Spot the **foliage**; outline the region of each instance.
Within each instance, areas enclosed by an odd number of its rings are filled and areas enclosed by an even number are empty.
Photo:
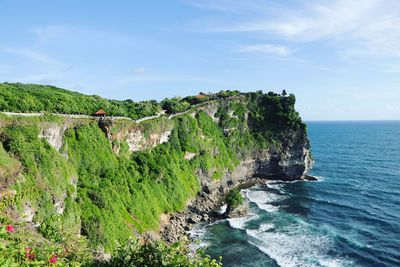
[[[206,102],[210,100],[210,97],[206,95],[202,94],[194,96],[188,96],[183,99],[183,101],[187,101],[186,102],[193,105],[202,103]]]
[[[229,191],[225,199],[226,204],[232,208],[235,208],[242,204],[244,201],[244,199],[240,192],[240,190],[236,188],[234,188]]]
[[[96,266],[103,267],[115,267],[119,266],[136,267],[159,267],[163,266],[168,267],[215,267],[222,266],[220,262],[214,259],[210,259],[209,257],[204,255],[204,251],[200,250],[196,252],[190,253],[186,245],[181,243],[176,243],[169,246],[162,242],[156,241],[157,242],[148,241],[143,244],[139,244],[137,241],[130,239],[124,247],[119,247],[113,258],[108,262],[97,263]]]
[[[165,111],[170,114],[174,113],[178,113],[183,112],[189,109],[190,108],[190,104],[188,102],[184,101],[183,102],[181,98],[176,98],[168,99],[169,98],[162,100],[161,105],[163,110],[167,110]]]
[[[295,110],[295,97],[292,93],[288,96],[284,96],[271,92],[264,94],[262,92],[248,93],[248,110],[250,111],[248,115],[248,121],[249,127],[257,141],[263,142],[263,140],[271,142],[274,140],[278,140],[288,135],[288,131],[304,133],[300,137],[305,139],[306,133],[306,127],[299,115]]]
[[[197,175],[201,173],[217,180],[236,167],[241,161],[260,149],[281,146],[289,132],[295,132],[294,136],[305,137],[306,129],[294,107],[296,98],[292,95],[285,97],[274,93],[264,94],[260,92],[240,94],[236,91],[224,91],[213,96],[165,99],[160,105],[170,113],[182,112],[190,108],[192,104],[217,98],[232,98],[220,101],[217,113],[218,124],[204,111],[198,110],[195,116],[183,115],[170,120],[164,117],[141,123],[144,138],[150,138],[151,134],[172,129],[168,142],[144,151],[130,152],[126,140],[116,140],[112,144],[94,121],[80,121],[66,131],[60,153],[39,137],[39,126],[45,120],[58,123],[51,114],[40,119],[22,120],[13,119],[0,129],[0,175],[8,179],[12,177],[17,195],[9,200],[2,199],[1,207],[15,206],[21,214],[28,207],[35,211],[33,221],[37,226],[34,233],[45,243],[43,251],[39,252],[40,246],[28,240],[16,239],[10,235],[0,236],[0,258],[10,259],[10,264],[32,264],[21,254],[26,246],[32,247],[38,256],[37,261],[47,261],[52,254],[57,254],[60,260],[58,264],[72,264],[80,258],[88,259],[85,248],[104,249],[115,254],[111,262],[107,266],[143,266],[143,260],[150,266],[218,266],[218,263],[202,256],[188,257],[186,246],[179,244],[170,247],[158,242],[141,245],[128,239],[150,230],[158,231],[160,214],[171,213],[184,209],[188,200],[196,195],[200,188]],[[129,101],[106,100],[95,96],[86,96],[47,86],[12,84],[0,84],[0,109],[14,111],[76,112],[90,114],[98,108],[109,108],[114,115],[122,115],[134,118],[155,113],[160,107],[156,102],[136,103]],[[235,207],[244,201],[238,189],[233,189],[227,194],[226,201],[230,206]],[[128,127],[121,121],[110,130],[114,136],[118,133],[117,127]],[[63,203],[63,213],[57,210],[56,203]],[[118,154],[113,152],[112,145],[121,147]],[[196,155],[189,160],[184,157],[188,152]],[[127,243],[126,247],[115,245]],[[79,233],[84,238],[75,238]],[[74,247],[79,241],[83,244]]]
[[[82,239],[77,239],[74,235],[73,240],[60,244],[54,243],[46,240],[25,228],[16,225],[16,230],[9,232],[6,229],[5,225],[0,224],[0,266],[21,266],[25,267],[32,266],[83,266],[91,261],[91,257],[88,250],[84,248],[87,246]],[[65,235],[64,240],[72,237]],[[51,259],[56,262],[51,265]]]
[[[159,104],[155,101],[150,101],[134,102],[130,100],[108,100],[95,95],[89,96],[74,92],[69,91],[52,86],[14,83],[2,83],[0,86],[0,110],[3,111],[28,113],[29,112],[46,112],[66,114],[78,114],[93,115],[98,109],[104,109],[109,115],[129,117],[133,119],[137,119],[143,117],[155,115],[160,109]]]
[[[67,188],[70,183],[71,177],[76,176],[74,169],[70,163],[45,141],[38,138],[38,127],[32,126],[10,125],[3,130],[0,140],[6,151],[14,158],[18,159],[22,166],[23,180],[18,180],[15,186],[19,199],[17,203],[21,209],[22,203],[29,203],[30,206],[37,211],[33,219],[35,223],[43,224],[42,230],[44,235],[49,234],[49,239],[60,235],[63,229],[73,230],[79,228],[79,220],[68,220],[75,217],[70,213],[79,213],[79,208],[71,200],[73,192],[68,192]],[[69,203],[62,217],[58,218],[57,211],[53,203],[58,200]],[[57,227],[51,227],[50,224],[54,225],[57,220]]]
[[[225,98],[235,96],[239,94],[240,92],[236,90],[230,91],[232,90],[225,90],[227,91],[222,90],[217,93],[217,96],[221,98]]]
[[[18,161],[10,156],[4,149],[2,143],[0,143],[0,185],[4,185],[10,182],[18,173],[20,169],[20,165]]]

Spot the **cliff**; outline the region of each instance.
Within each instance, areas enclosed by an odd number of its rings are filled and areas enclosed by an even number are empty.
[[[311,166],[310,148],[305,125],[294,108],[295,97],[257,92],[216,99],[190,108],[174,115],[164,115],[138,123],[127,119],[113,120],[105,127],[100,120],[92,118],[69,118],[64,116],[46,115],[37,118],[0,115],[0,174],[4,175],[0,189],[1,204],[1,220],[15,224],[26,233],[30,243],[47,242],[64,248],[80,240],[80,249],[91,248],[103,255],[116,249],[115,242],[124,243],[130,236],[137,238],[147,234],[154,237],[160,233],[166,241],[176,241],[192,224],[201,220],[209,220],[214,208],[226,192],[232,187],[259,179],[295,180],[304,178]]]

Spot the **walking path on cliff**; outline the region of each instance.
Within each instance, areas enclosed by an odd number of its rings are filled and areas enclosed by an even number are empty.
[[[193,112],[194,109],[212,104],[216,100],[212,100],[207,102],[197,104],[192,106],[187,110],[182,112],[171,114],[167,116],[166,110],[162,110],[155,115],[149,116],[134,120],[128,117],[120,116],[110,117],[114,120],[126,120],[133,121],[138,124],[146,121],[158,118],[165,115],[167,119],[173,119],[173,118]],[[0,114],[3,114],[7,116],[30,117],[40,117],[46,115],[44,114],[49,114],[66,118],[79,119],[97,119],[98,117],[88,115],[74,114],[47,113],[43,112],[29,113],[22,113],[12,112],[0,111]],[[233,99],[233,97],[227,99]]]
[[[136,123],[141,123],[145,121],[154,119],[166,115],[166,110],[162,110],[155,115],[144,117],[136,120],[130,119],[132,118],[122,116],[118,116],[112,117],[112,120],[128,120],[133,121]],[[0,111],[0,113],[5,115],[8,116],[31,117],[40,117],[45,115],[46,113],[43,112],[29,113],[24,113],[10,112]],[[58,116],[66,118],[81,119],[95,119],[99,117],[97,117],[88,115],[74,114],[47,113],[55,116]],[[213,102],[214,101],[211,101],[207,102],[194,105],[189,109],[185,111],[173,114],[166,116],[168,119],[172,119],[178,116],[184,115],[193,111],[193,109],[207,105]]]
[[[133,121],[136,123],[141,123],[145,121],[155,119],[160,117],[164,115],[166,115],[166,110],[162,110],[162,111],[158,113],[155,115],[145,117],[135,120],[132,119],[128,117],[118,116],[112,117],[112,120],[128,120]],[[5,112],[0,112],[0,113],[5,115],[8,116],[29,117],[40,117],[45,115],[46,113],[41,112],[33,113],[27,113]],[[65,114],[53,113],[49,113],[49,114],[66,118],[81,119],[95,119],[99,117],[97,117],[88,115],[74,114]],[[168,117],[166,118],[171,119],[178,116],[186,114],[192,111],[193,108],[198,107],[196,106],[192,106],[194,107],[186,111],[169,115]]]

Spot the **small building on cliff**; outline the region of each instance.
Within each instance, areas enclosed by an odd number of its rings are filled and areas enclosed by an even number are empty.
[[[103,118],[107,116],[107,114],[103,109],[99,109],[94,115],[96,117],[103,117]]]

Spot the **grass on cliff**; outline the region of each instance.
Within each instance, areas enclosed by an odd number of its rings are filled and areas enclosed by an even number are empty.
[[[167,122],[165,118],[146,122],[144,126],[145,132],[161,131],[168,127],[173,128],[168,142],[146,151],[129,153],[127,143],[123,140],[119,143],[121,150],[119,154],[113,152],[112,145],[96,123],[84,123],[68,130],[64,137],[64,145],[60,153],[39,137],[38,124],[34,121],[21,123],[17,121],[8,122],[1,130],[0,139],[0,171],[8,175],[21,170],[21,174],[13,186],[17,191],[17,195],[13,201],[21,215],[30,210],[35,211],[33,222],[39,225],[36,229],[43,237],[55,244],[62,246],[67,244],[66,236],[81,234],[93,250],[104,246],[106,251],[116,251],[120,248],[117,244],[125,244],[130,236],[136,237],[142,232],[159,229],[159,218],[162,213],[170,213],[184,209],[188,200],[196,196],[200,188],[198,177],[199,173],[217,180],[229,171],[233,171],[240,161],[252,155],[255,151],[273,146],[278,147],[284,138],[305,138],[305,127],[294,108],[294,96],[284,97],[274,94],[263,94],[259,93],[249,93],[244,100],[224,101],[218,111],[219,123],[215,123],[204,111],[197,112],[195,117],[184,115]],[[189,160],[184,158],[187,152],[193,153],[195,157]],[[296,131],[300,134],[284,134]],[[63,212],[59,212],[59,207],[64,207]]]
[[[134,102],[130,100],[108,100],[95,95],[90,96],[47,85],[24,84],[18,83],[0,83],[0,111],[17,112],[21,113],[40,112],[47,112],[65,114],[83,114],[90,115],[94,114],[97,110],[102,109],[106,110],[111,115],[129,117],[133,119],[137,119],[143,117],[155,115],[160,109],[160,105],[155,101],[150,101]]]
[[[195,172],[200,168],[211,173],[218,171],[223,173],[227,169],[232,169],[238,162],[230,154],[226,145],[223,140],[223,134],[217,126],[204,127],[212,121],[210,117],[200,113],[197,119],[189,116],[184,116],[176,120],[176,126],[172,132],[168,142],[148,151],[136,152],[128,158],[114,154],[110,144],[97,125],[82,126],[66,133],[66,143],[68,148],[69,158],[77,170],[79,178],[78,189],[78,202],[82,211],[82,232],[89,237],[92,244],[105,244],[107,248],[113,248],[113,240],[123,242],[137,231],[141,233],[147,230],[157,230],[159,226],[159,219],[161,214],[182,210],[186,205],[187,200],[195,196],[199,189],[199,183]],[[184,160],[184,155],[187,150],[198,154],[192,161]]]
[[[0,185],[4,185],[11,181],[14,177],[16,175],[17,175],[20,169],[20,165],[18,161],[10,156],[4,149],[2,143],[0,143]]]

